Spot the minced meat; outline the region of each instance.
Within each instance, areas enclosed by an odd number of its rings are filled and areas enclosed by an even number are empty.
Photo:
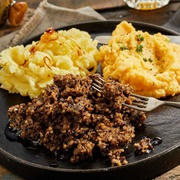
[[[51,151],[59,152],[63,150],[70,153],[70,162],[75,163],[88,159],[94,159],[95,153],[99,152],[101,155],[110,159],[112,166],[120,166],[128,163],[124,155],[123,156],[124,149],[132,140],[135,135],[135,127],[142,125],[146,118],[146,116],[144,112],[134,110],[121,104],[124,102],[131,103],[133,98],[129,95],[132,91],[131,87],[127,85],[123,85],[110,77],[104,84],[103,92],[101,93],[92,88],[92,84],[94,80],[99,78],[100,74],[87,75],[87,77],[75,76],[68,74],[63,76],[59,75],[55,75],[53,85],[47,85],[44,93],[28,102],[13,106],[8,109],[8,114],[11,128],[18,131],[21,138],[39,142],[39,145],[42,145]]]

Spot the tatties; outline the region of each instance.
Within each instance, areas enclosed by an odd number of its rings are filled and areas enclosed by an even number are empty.
[[[147,96],[151,96],[159,98],[171,95],[173,96],[180,92],[180,45],[175,44],[170,42],[167,36],[165,36],[159,33],[152,35],[147,32],[144,32],[140,30],[136,30],[132,25],[132,24],[125,21],[122,21],[116,28],[112,33],[112,37],[107,45],[105,45],[100,48],[101,62],[103,75],[106,79],[109,75],[120,81],[124,84],[130,84],[132,87],[135,93]]]
[[[42,93],[47,84],[53,84],[53,76],[56,74],[62,75],[69,74],[85,76],[96,72],[99,61],[102,69],[102,74],[106,80],[110,76],[118,80],[124,84],[130,84],[135,93],[147,96],[152,96],[158,98],[165,97],[170,95],[173,96],[180,93],[180,45],[172,43],[169,41],[168,37],[159,33],[152,35],[141,30],[136,30],[130,22],[122,21],[115,29],[112,33],[112,37],[107,45],[101,46],[99,50],[97,48],[97,41],[91,39],[90,35],[86,32],[73,28],[67,31],[63,30],[57,32],[53,28],[49,28],[41,37],[39,41],[25,46],[22,45],[8,48],[0,53],[0,80],[1,88],[8,90],[11,93],[19,93],[23,96],[29,96],[32,98]]]
[[[44,90],[47,84],[53,84],[53,76],[56,74],[62,75],[69,74],[85,76],[86,74],[90,74],[96,72],[98,63],[96,56],[98,52],[97,45],[97,41],[93,40],[87,32],[83,31],[73,28],[66,31],[56,31],[52,28],[49,28],[41,37],[38,42],[34,42],[26,46],[21,45],[13,47],[10,47],[0,53],[0,80],[1,88],[8,90],[11,93],[19,93],[23,96],[29,96],[32,98],[41,94]]]

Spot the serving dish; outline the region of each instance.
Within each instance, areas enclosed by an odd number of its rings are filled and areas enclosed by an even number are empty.
[[[8,140],[6,132],[8,124],[7,111],[10,106],[29,101],[28,97],[23,97],[17,94],[10,94],[6,91],[0,88],[0,117],[1,121],[0,132],[0,161],[2,165],[19,175],[28,179],[49,179],[72,178],[85,179],[83,178],[116,179],[150,179],[159,175],[167,171],[180,164],[180,135],[179,131],[180,127],[180,109],[169,107],[161,107],[147,114],[147,119],[144,126],[140,129],[136,130],[136,135],[133,142],[137,142],[144,137],[149,137],[153,139],[158,137],[162,139],[162,143],[154,147],[154,150],[147,154],[141,155],[136,155],[130,150],[127,159],[129,163],[120,167],[112,167],[108,159],[98,157],[93,160],[82,162],[74,165],[65,160],[59,159],[46,149],[40,147],[36,148],[33,148],[29,145],[14,141],[10,137]],[[110,35],[120,21],[96,21],[94,22],[87,22],[64,27],[57,29],[58,30],[62,29],[67,30],[73,27],[89,32],[93,38],[99,35]],[[159,32],[169,35],[178,35],[178,33],[165,28],[150,24],[138,22],[131,22],[135,28],[143,30],[153,34]],[[168,98],[165,100],[180,101],[180,95]],[[27,45],[33,41],[31,40],[39,40],[40,35],[26,42]]]

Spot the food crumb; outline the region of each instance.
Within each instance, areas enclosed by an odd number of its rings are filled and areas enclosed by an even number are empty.
[[[146,154],[150,153],[153,149],[153,145],[151,143],[151,139],[147,137],[146,137],[142,139],[137,143],[134,143],[135,153],[137,155]]]

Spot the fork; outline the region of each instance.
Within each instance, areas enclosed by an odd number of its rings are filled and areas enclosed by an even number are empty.
[[[163,105],[170,106],[178,108],[180,108],[180,102],[164,101],[157,99],[153,97],[148,97],[132,93],[130,94],[133,98],[133,96],[137,98],[135,101],[132,101],[132,105],[131,105],[124,103],[122,104],[124,105],[131,108],[142,111],[148,112],[153,110]]]
[[[130,104],[122,103],[124,105],[130,108],[141,111],[148,112],[153,110],[163,105],[168,106],[177,107],[175,108],[180,108],[180,102],[164,101],[157,99],[153,97],[148,97],[132,93],[130,93],[130,96],[135,97],[134,101],[133,99],[131,106]],[[105,82],[103,78],[99,77],[97,78],[99,79],[94,79],[94,82],[92,84],[92,88],[101,93],[102,91],[103,93],[104,84]]]

